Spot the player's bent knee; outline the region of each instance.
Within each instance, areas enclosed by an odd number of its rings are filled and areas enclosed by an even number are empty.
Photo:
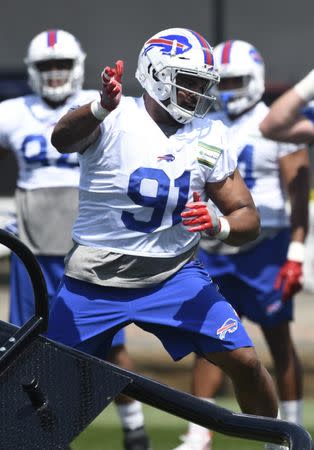
[[[212,354],[207,355],[206,359],[213,362],[232,378],[236,378],[239,377],[243,378],[260,377],[263,371],[263,367],[258,357],[254,348],[250,347],[244,347],[228,352],[223,352]]]

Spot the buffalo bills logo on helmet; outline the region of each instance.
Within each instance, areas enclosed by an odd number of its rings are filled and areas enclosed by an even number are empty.
[[[171,154],[165,154],[167,155],[158,156],[157,159],[159,161],[166,160],[164,161],[171,162],[175,160],[175,156]]]
[[[145,54],[153,48],[158,47],[160,48],[162,54],[170,55],[172,49],[174,45],[174,41],[176,41],[175,50],[177,55],[183,54],[192,48],[192,46],[186,37],[181,35],[167,35],[149,39],[146,43],[144,52]]]
[[[228,318],[224,323],[218,330],[217,328],[216,334],[219,335],[219,339],[223,340],[225,337],[227,333],[234,333],[238,328],[238,321],[232,318]]]
[[[258,52],[256,48],[252,47],[249,52],[250,55],[255,62],[259,64],[263,64],[263,59],[259,52]]]

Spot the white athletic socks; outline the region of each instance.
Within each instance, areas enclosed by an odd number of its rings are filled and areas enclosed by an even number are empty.
[[[289,450],[289,447],[275,444],[271,444],[269,443],[265,445],[265,450]]]
[[[301,425],[303,424],[303,400],[293,400],[291,401],[280,401],[279,406],[280,413],[280,417],[281,419]]]
[[[189,422],[188,426],[187,435],[203,435],[208,437],[209,431],[208,429],[196,424]],[[200,396],[200,399],[207,401],[214,404],[216,403],[214,398],[201,398]]]
[[[132,401],[131,403],[121,404],[116,405],[117,409],[123,428],[126,429],[133,430],[138,428],[144,426],[144,417],[142,409],[142,404],[138,401]]]

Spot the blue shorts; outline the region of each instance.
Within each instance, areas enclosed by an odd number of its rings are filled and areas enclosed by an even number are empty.
[[[282,291],[273,289],[276,276],[286,260],[287,251],[290,240],[289,230],[283,230],[273,238],[264,239],[261,243],[248,251],[241,253],[230,255],[209,254],[202,250],[198,251],[198,258],[218,286],[221,292],[231,303],[240,316],[244,316],[266,328],[272,328],[281,323],[293,320],[293,303],[291,299],[282,304]]]
[[[34,298],[33,291],[30,279],[24,265],[20,259],[15,253],[11,253],[10,266],[10,301],[9,322],[15,325],[21,326],[34,315],[35,311],[34,306]],[[40,265],[46,282],[48,294],[48,298],[49,304],[58,291],[59,285],[64,273],[64,256],[42,256],[38,255],[37,259]],[[113,338],[112,346],[125,345],[125,333],[122,328]]]
[[[198,262],[194,261],[187,264],[168,280],[153,287],[132,289],[104,287],[65,276],[60,287],[57,297],[52,301],[48,333],[49,338],[101,358],[105,357],[113,335],[119,329],[133,322],[141,328],[152,333],[157,337],[174,360],[178,360],[192,352],[202,355],[206,353],[224,351],[253,346],[239,318],[232,307],[218,291],[216,286]]]
[[[20,259],[16,254],[11,253],[10,266],[10,309],[9,318],[10,322],[18,326],[22,326],[28,319],[34,315],[34,300],[33,291],[30,279],[24,265]],[[49,302],[54,297],[57,291],[64,272],[64,256],[37,256],[37,260],[40,265],[46,282]]]

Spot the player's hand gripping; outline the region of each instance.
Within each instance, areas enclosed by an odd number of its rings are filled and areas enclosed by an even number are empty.
[[[122,79],[124,64],[122,60],[117,60],[114,68],[107,66],[104,69],[101,75],[102,83],[102,89],[100,94],[101,98],[100,105],[109,112],[115,109],[118,105],[120,101],[122,93]]]
[[[187,203],[185,207],[186,207],[187,211],[182,212],[180,217],[184,218],[182,222],[185,227],[186,226],[188,231],[193,232],[198,232],[203,231],[211,237],[219,237],[219,233],[221,232],[221,221],[216,212],[214,208],[201,200],[200,194],[197,192],[193,192],[193,202]]]
[[[282,302],[286,301],[302,289],[303,285],[303,281],[302,262],[295,261],[287,259],[283,266],[281,268],[276,278],[274,286],[275,290],[282,289]]]

